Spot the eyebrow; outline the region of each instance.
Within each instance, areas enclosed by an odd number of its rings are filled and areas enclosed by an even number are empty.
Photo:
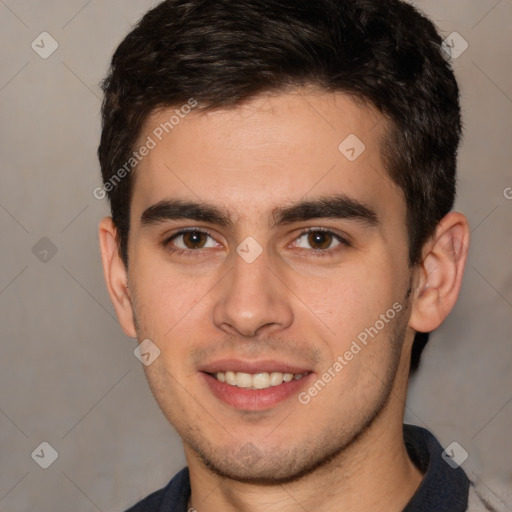
[[[277,207],[272,210],[272,228],[282,225],[319,218],[328,218],[356,220],[370,227],[375,227],[379,225],[379,219],[375,211],[370,207],[362,202],[342,194],[338,194],[307,201],[300,201],[289,206]],[[188,219],[216,224],[229,229],[233,228],[233,223],[227,210],[214,205],[178,199],[165,199],[147,208],[141,215],[141,224],[143,228],[169,220],[177,220]]]

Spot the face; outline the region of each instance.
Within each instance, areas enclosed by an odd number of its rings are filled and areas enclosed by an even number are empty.
[[[150,339],[161,353],[145,370],[150,387],[162,410],[183,439],[187,456],[228,477],[249,481],[285,481],[310,470],[342,450],[389,409],[389,397],[408,358],[403,356],[413,336],[408,326],[410,274],[407,258],[408,248],[403,194],[387,177],[379,146],[387,126],[378,113],[342,94],[300,90],[259,97],[237,108],[208,112],[192,111],[158,140],[158,127],[169,120],[175,108],[156,113],[149,119],[139,140],[156,142],[134,174],[129,251],[128,281],[138,340]]]

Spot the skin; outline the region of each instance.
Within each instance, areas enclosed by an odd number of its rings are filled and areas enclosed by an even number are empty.
[[[100,223],[99,236],[107,286],[124,333],[141,341],[148,338],[160,348],[160,356],[144,369],[152,391],[162,411],[183,439],[192,485],[191,505],[199,511],[401,511],[423,478],[408,457],[401,434],[411,348],[415,331],[432,331],[440,325],[453,307],[460,289],[469,240],[468,220],[460,213],[450,212],[424,247],[421,265],[409,268],[404,194],[387,178],[379,145],[389,126],[375,110],[339,93],[300,89],[258,97],[236,108],[188,114],[140,163],[135,173],[130,215],[129,260],[128,270],[117,253],[116,231],[109,216]],[[295,395],[261,411],[240,410],[217,399],[206,384],[200,368],[218,359],[275,360],[307,368],[312,372],[304,379],[306,392],[350,346],[357,335],[375,323],[396,302],[403,308],[308,404],[301,404]],[[378,225],[369,225],[359,219],[317,218],[272,227],[273,208],[340,193],[368,205],[377,215]],[[223,209],[233,222],[229,229],[214,222],[179,219],[142,224],[141,214],[159,201],[176,198],[210,204]],[[355,134],[367,147],[352,163],[337,148],[349,134]],[[263,252],[249,264],[235,250],[249,235],[257,241]],[[322,227],[349,240],[350,246],[340,245],[336,238],[320,238],[321,249],[303,230]],[[152,114],[141,133],[141,142],[174,111],[174,107]],[[166,240],[181,229],[193,227],[208,232],[203,238]],[[170,252],[172,248],[185,250],[184,254]]]

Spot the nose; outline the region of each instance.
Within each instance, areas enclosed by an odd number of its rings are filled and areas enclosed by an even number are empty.
[[[233,268],[221,282],[216,290],[217,294],[213,312],[213,322],[219,328],[230,334],[247,337],[255,337],[265,330],[269,332],[286,328],[293,322],[293,314],[290,298],[290,292],[278,275],[278,271],[270,267],[270,259],[265,251],[255,260],[249,263],[237,254],[234,254]]]

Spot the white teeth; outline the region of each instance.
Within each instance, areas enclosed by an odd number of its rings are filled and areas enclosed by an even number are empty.
[[[227,372],[218,372],[213,375],[219,382],[242,388],[262,389],[266,389],[272,386],[276,386],[280,385],[284,382],[288,382],[301,379],[306,374],[297,374],[277,372],[261,372],[253,374],[242,372],[225,371]]]
[[[252,376],[252,387],[256,388],[257,389],[264,389],[270,387],[270,377],[268,373],[264,372],[263,373],[259,373]]]
[[[283,374],[280,372],[272,372],[270,375],[270,385],[272,386],[276,386],[282,384],[283,380]]]
[[[227,371],[225,374],[225,382],[228,384],[235,386],[236,384],[236,374],[235,372]]]
[[[252,378],[251,374],[241,372],[237,372],[236,375],[236,386],[239,387],[244,388],[248,388],[252,386]]]

